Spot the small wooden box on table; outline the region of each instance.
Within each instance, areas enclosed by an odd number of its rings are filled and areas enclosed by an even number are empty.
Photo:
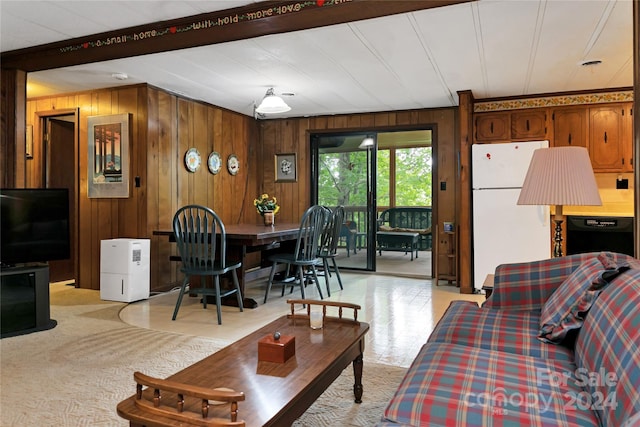
[[[295,336],[279,336],[277,340],[274,333],[266,336],[258,342],[258,360],[262,361],[278,363],[284,363],[289,359],[295,355]]]

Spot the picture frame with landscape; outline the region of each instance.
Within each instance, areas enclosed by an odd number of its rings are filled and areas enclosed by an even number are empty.
[[[87,168],[88,198],[129,198],[129,161],[130,127],[131,113],[120,114],[88,117],[87,121],[88,129],[88,164]]]

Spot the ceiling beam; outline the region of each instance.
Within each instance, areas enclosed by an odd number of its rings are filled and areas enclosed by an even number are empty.
[[[309,1],[265,1],[242,7],[127,28],[3,53],[0,58],[3,69],[18,69],[30,72],[176,50],[314,28],[469,2],[470,0],[325,0]]]

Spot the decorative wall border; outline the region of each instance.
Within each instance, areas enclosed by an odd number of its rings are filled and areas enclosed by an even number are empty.
[[[507,110],[562,106],[619,102],[633,102],[633,90],[624,91],[608,92],[588,94],[563,95],[523,99],[480,102],[474,103],[474,113]]]
[[[74,52],[84,49],[97,48],[162,37],[180,33],[209,29],[215,27],[224,27],[241,23],[266,19],[276,16],[294,14],[310,8],[316,8],[334,6],[352,2],[352,0],[309,0],[286,4],[260,5],[258,9],[245,12],[228,14],[212,19],[200,19],[181,25],[173,25],[149,30],[126,33],[119,35],[87,40],[80,43],[76,43],[58,48],[60,53]]]

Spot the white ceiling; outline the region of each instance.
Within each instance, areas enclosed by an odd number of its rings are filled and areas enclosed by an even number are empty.
[[[293,108],[290,112],[271,116],[276,118],[457,106],[457,90],[471,90],[476,98],[488,98],[633,86],[633,21],[631,0],[481,0],[473,2],[339,25],[171,52],[30,73],[28,77],[28,97],[32,97],[145,82],[179,94],[252,116],[254,102],[259,102],[269,86],[277,93],[295,93],[283,98]],[[189,1],[13,1],[1,0],[1,52],[155,22],[256,3],[245,0]],[[584,67],[581,61],[601,59],[601,66]],[[112,73],[125,73],[130,77],[123,81],[113,79]]]

